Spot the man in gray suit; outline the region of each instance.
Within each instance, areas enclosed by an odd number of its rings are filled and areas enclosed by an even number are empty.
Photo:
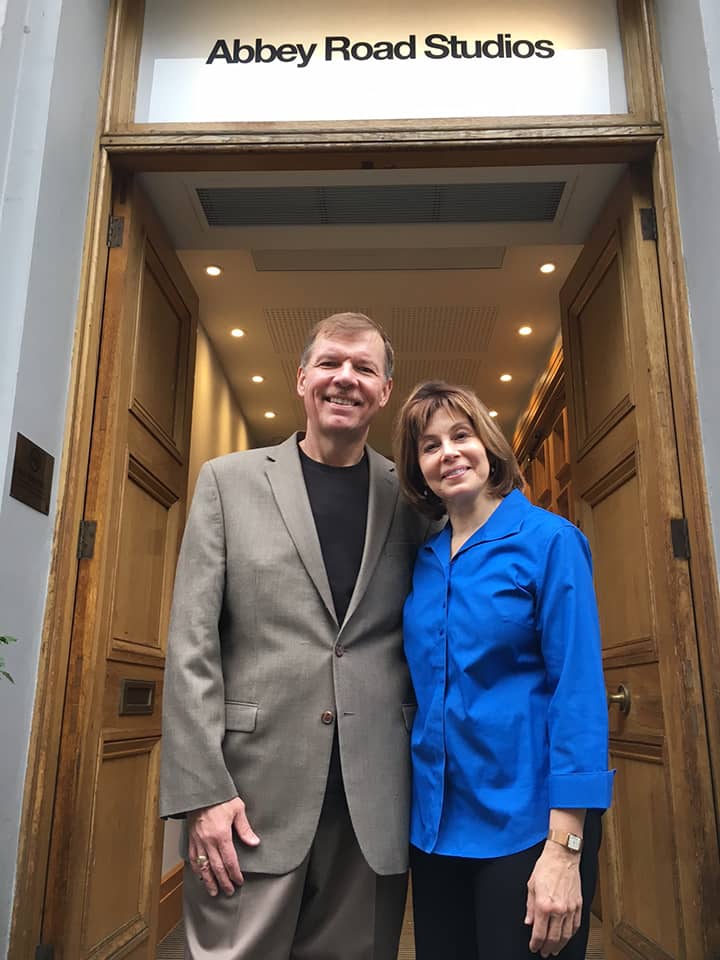
[[[186,816],[185,921],[191,960],[392,960],[396,957],[406,889],[409,793],[409,732],[416,707],[402,652],[401,615],[417,547],[427,527],[399,498],[393,464],[365,445],[372,417],[387,404],[392,387],[393,350],[382,328],[362,314],[338,314],[315,325],[303,355],[296,384],[307,413],[307,430],[277,446],[232,454],[206,463],[201,470],[187,523],[176,576],[164,694],[161,816]]]

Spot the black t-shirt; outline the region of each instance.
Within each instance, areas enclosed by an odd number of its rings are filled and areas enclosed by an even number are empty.
[[[354,588],[361,563],[365,539],[368,506],[369,468],[366,452],[358,464],[347,467],[330,466],[313,460],[299,449],[303,473],[336,612],[338,623],[342,625]]]

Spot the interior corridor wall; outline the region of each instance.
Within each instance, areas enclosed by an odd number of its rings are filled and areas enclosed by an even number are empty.
[[[195,380],[194,387],[188,486],[190,492],[194,489],[199,470],[205,461],[230,452],[247,449],[253,445],[244,416],[233,393],[226,375],[203,327],[199,324],[198,329]]]
[[[670,140],[677,191],[683,251],[687,280],[705,464],[715,543],[716,558],[720,561],[720,379],[716,373],[720,353],[720,325],[717,314],[720,297],[720,272],[717,267],[720,244],[720,4],[715,0],[656,0],[661,55],[668,112]]]
[[[6,0],[0,38],[0,289],[2,293],[0,368],[0,633],[17,637],[19,642],[3,651],[15,685],[0,678],[0,727],[3,743],[0,760],[0,956],[6,956],[21,811],[57,501],[81,265],[108,9],[107,0]],[[9,497],[10,471],[17,431],[36,442],[55,457],[55,479],[49,517]]]
[[[194,489],[199,470],[205,461],[229,452],[248,449],[252,444],[246,421],[231,389],[224,371],[203,328],[200,324],[198,330],[192,420],[188,488],[189,493]],[[170,819],[165,825],[162,871],[163,876],[179,862],[180,821]]]

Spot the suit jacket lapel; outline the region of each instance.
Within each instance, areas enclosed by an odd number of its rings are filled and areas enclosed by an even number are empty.
[[[293,434],[287,441],[267,452],[266,473],[279,511],[285,523],[299,555],[333,620],[337,625],[337,619],[317,532],[308,497],[297,447],[297,435]]]
[[[384,546],[393,516],[398,495],[397,485],[393,481],[394,467],[388,465],[386,461],[371,448],[367,447],[369,462],[369,487],[368,512],[365,541],[361,564],[355,586],[343,624],[347,624],[360,603],[367,589]]]

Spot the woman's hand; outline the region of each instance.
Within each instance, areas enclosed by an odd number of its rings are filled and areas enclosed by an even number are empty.
[[[579,928],[581,920],[582,898],[579,868],[580,855],[567,849],[560,844],[548,840],[536,864],[528,883],[527,909],[525,923],[532,926],[529,948],[538,953],[544,958],[557,955]]]

